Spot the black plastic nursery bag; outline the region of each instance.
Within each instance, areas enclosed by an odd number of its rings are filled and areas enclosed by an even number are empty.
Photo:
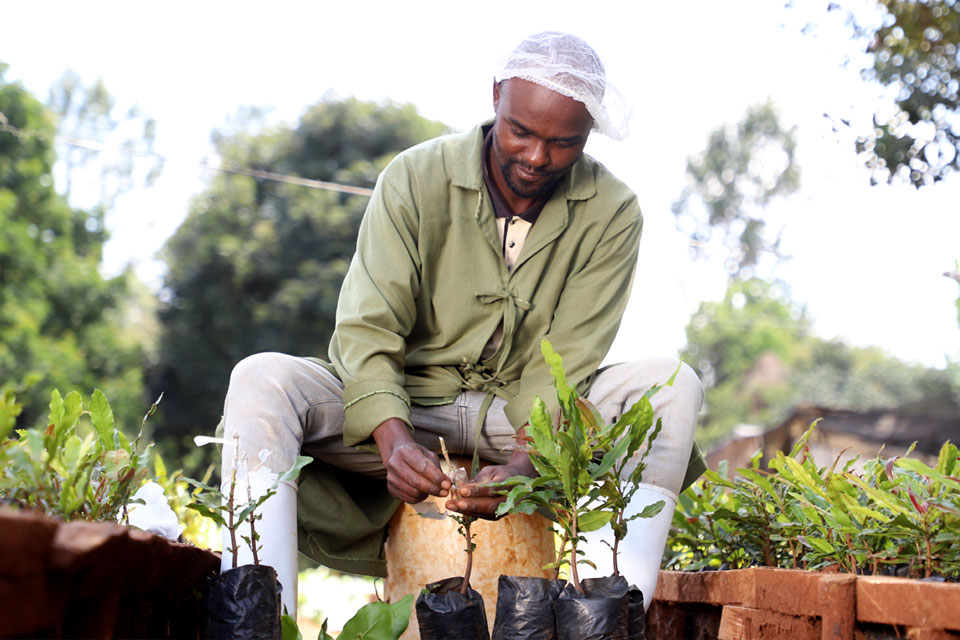
[[[630,585],[627,593],[628,601],[628,640],[646,640],[645,630],[646,624],[644,601],[644,597],[642,591],[634,585]]]
[[[621,576],[585,579],[581,583],[585,593],[578,592],[573,585],[568,583],[556,601],[555,608],[559,640],[628,640],[628,604],[626,579]]]
[[[506,576],[500,575],[498,586],[498,595],[492,640],[556,640],[557,636],[554,603],[562,590],[562,584],[559,580],[534,577]]]
[[[211,578],[205,586],[204,595],[205,626],[204,637],[213,640],[280,640],[282,636],[280,615],[281,616],[280,584],[275,570],[269,566],[244,565],[224,572],[215,578]]]
[[[453,577],[426,585],[426,593],[422,593],[418,598],[415,605],[421,640],[489,640],[490,636],[482,597],[478,592],[468,587],[466,595],[458,593],[463,581],[463,577]]]

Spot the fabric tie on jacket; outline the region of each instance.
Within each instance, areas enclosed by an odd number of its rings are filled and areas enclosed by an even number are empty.
[[[474,446],[474,452],[471,465],[471,479],[479,470],[479,440],[483,430],[485,419],[494,398],[498,396],[509,401],[513,397],[503,389],[503,382],[497,378],[497,374],[480,364],[465,363],[456,368],[461,380],[461,385],[463,389],[487,393],[479,409]]]
[[[502,303],[503,337],[499,349],[500,353],[497,363],[496,370],[492,377],[499,376],[509,356],[513,341],[513,337],[519,322],[521,312],[530,311],[533,307],[532,303],[519,298],[514,290],[509,290],[502,285],[496,291],[488,293],[476,293],[476,299],[483,304]]]

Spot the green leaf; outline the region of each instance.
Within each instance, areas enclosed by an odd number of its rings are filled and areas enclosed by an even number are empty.
[[[108,401],[102,391],[95,388],[91,401],[89,410],[91,421],[98,436],[101,444],[103,448],[109,450],[114,448],[114,432],[115,426],[113,413]]]
[[[887,492],[877,489],[866,484],[858,477],[854,474],[845,472],[843,475],[852,483],[858,486],[878,505],[908,518],[914,516],[914,512],[904,507],[895,496]]]
[[[779,495],[773,487],[772,483],[761,472],[745,468],[738,468],[736,471],[744,477],[750,480],[758,486],[762,488],[766,494],[773,498],[775,502],[779,504],[781,500]]]
[[[827,541],[821,538],[806,536],[803,539],[807,544],[822,553],[832,554],[836,552],[836,549]]]
[[[945,441],[939,453],[936,471],[942,475],[947,476],[952,475],[956,465],[959,454],[958,448],[949,441]]]
[[[223,516],[217,511],[209,509],[206,505],[196,502],[187,505],[187,508],[192,509],[198,512],[202,515],[212,520],[220,526],[228,526]]]
[[[80,449],[82,442],[79,437],[75,435],[71,435],[66,440],[62,448],[61,460],[64,467],[64,471],[68,474],[75,470],[79,462],[80,456]]]
[[[218,496],[218,499],[223,500],[225,498],[219,489],[211,486],[205,483],[188,477],[184,477],[183,480],[189,484],[208,493],[214,494]]]
[[[796,458],[806,445],[807,442],[821,419],[819,418],[812,422],[810,426],[798,440],[792,449],[789,455],[790,458]]]
[[[409,594],[400,600],[389,605],[393,615],[393,627],[391,640],[395,640],[401,636],[408,627],[409,621],[411,615],[413,602],[413,595]]]
[[[640,518],[650,518],[656,516],[662,511],[665,505],[665,501],[660,500],[647,506],[638,513],[634,514],[626,519],[628,521]]]
[[[609,524],[614,512],[594,510],[579,516],[578,521],[578,531],[581,533],[586,533],[598,530]]]
[[[530,422],[527,429],[527,434],[533,438],[536,452],[543,457],[552,465],[556,465],[558,460],[557,444],[553,437],[553,430],[549,417],[546,412],[546,405],[538,396],[534,401],[530,417]]]
[[[327,633],[328,620],[324,618],[317,640],[336,640],[332,636]]]
[[[373,602],[361,607],[353,617],[345,623],[339,638],[354,640],[386,640],[393,638],[394,620],[394,614],[389,604],[382,602]]]
[[[284,613],[281,617],[282,640],[303,640],[302,634],[300,632],[296,620],[291,616]]]
[[[278,477],[278,482],[293,482],[298,476],[300,472],[304,467],[312,462],[313,458],[309,456],[298,456],[291,468]]]
[[[65,412],[64,403],[60,393],[58,389],[54,389],[51,393],[51,400],[49,405],[48,424],[53,427],[52,431],[49,436],[45,437],[45,447],[49,455],[52,457],[57,445],[57,434],[62,432]]]
[[[82,413],[82,398],[81,394],[75,391],[70,391],[64,399],[63,433],[71,433],[76,426]]]
[[[250,515],[265,502],[265,501],[276,493],[275,489],[269,489],[261,496],[252,501],[247,503],[243,508],[236,516],[236,523],[239,524],[245,522]]]
[[[554,380],[557,396],[561,406],[568,406],[571,402],[573,391],[568,384],[566,378],[561,357],[556,353],[548,340],[544,338],[541,345],[541,350],[545,360],[549,367],[552,376]]]
[[[623,458],[630,443],[629,438],[624,437],[611,449],[605,453],[599,465],[591,474],[594,478],[605,475],[612,467],[615,463]]]
[[[13,390],[8,389],[0,392],[0,442],[6,439],[15,426],[16,419],[22,411],[23,405],[16,402],[16,398]],[[0,449],[0,459],[2,459],[2,449]]]

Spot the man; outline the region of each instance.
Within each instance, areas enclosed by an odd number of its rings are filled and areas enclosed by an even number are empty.
[[[593,128],[618,137],[622,132],[603,103],[609,92],[600,58],[586,43],[572,35],[547,32],[527,38],[510,56],[493,85],[494,120],[466,133],[429,141],[400,154],[381,174],[361,225],[356,252],[341,290],[329,363],[279,354],[257,354],[236,365],[223,411],[226,440],[237,437],[243,460],[264,462],[250,476],[258,492],[302,452],[315,458],[297,487],[284,484],[265,504],[261,533],[265,563],[278,568],[287,608],[294,611],[299,510],[299,549],[321,563],[345,571],[383,575],[383,530],[399,501],[415,503],[430,495],[448,497],[447,508],[491,519],[501,498],[484,483],[535,473],[525,453],[511,446],[537,396],[556,408],[551,376],[539,352],[544,336],[563,357],[567,375],[610,420],[656,383],[664,383],[677,368],[677,360],[660,359],[596,370],[616,335],[634,276],[642,222],[635,194],[582,151]],[[660,517],[632,526],[619,564],[650,600],[675,501],[687,472],[703,390],[694,373],[684,364],[674,384],[654,396],[655,416],[663,419],[663,430],[650,453],[644,486],[634,502],[668,501]],[[453,454],[477,455],[491,463],[455,496],[436,456],[441,435]],[[224,478],[228,478],[233,456],[224,451]]]

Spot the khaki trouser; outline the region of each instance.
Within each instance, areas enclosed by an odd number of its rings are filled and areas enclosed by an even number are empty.
[[[342,439],[344,416],[342,397],[343,386],[338,378],[312,360],[276,353],[260,353],[241,360],[232,373],[224,410],[224,436],[229,444],[238,433],[241,455],[246,455],[251,469],[268,450],[264,465],[275,473],[287,470],[301,451],[335,466],[368,475],[386,477],[380,455],[343,446]],[[655,419],[663,419],[663,427],[647,458],[647,466],[643,478],[645,501],[664,498],[668,506],[657,520],[657,533],[643,530],[656,523],[632,520],[627,540],[621,544],[621,571],[630,579],[629,566],[652,577],[642,586],[649,606],[669,523],[690,457],[697,418],[703,399],[703,388],[695,373],[683,363],[672,386],[663,388],[651,398]],[[515,430],[503,414],[504,400],[495,397],[486,415],[479,441],[476,436],[479,412],[486,393],[465,391],[452,404],[412,408],[413,439],[437,453],[442,435],[451,454],[472,456],[477,442],[481,459],[502,464],[510,458]],[[677,359],[653,358],[608,367],[597,375],[587,397],[608,421],[613,421],[640,398],[652,385],[665,383],[678,367]],[[598,543],[599,533],[588,536],[591,558],[609,555]],[[223,478],[229,477],[232,460],[224,455]],[[598,562],[598,575],[609,574],[608,562]],[[632,511],[645,505],[637,504]]]
[[[240,436],[240,449],[254,462],[262,448],[272,452],[265,465],[278,473],[291,467],[300,451],[340,468],[375,476],[386,475],[379,455],[346,447],[341,443],[344,420],[342,397],[343,384],[332,373],[312,360],[278,353],[259,353],[239,362],[232,374],[224,408],[224,436],[229,443],[235,432]],[[662,389],[651,398],[655,419],[663,418],[663,429],[647,459],[644,482],[678,493],[691,451],[697,417],[703,398],[703,387],[693,371],[683,363],[673,385]],[[419,443],[439,453],[439,437],[443,437],[451,454],[473,456],[479,410],[486,393],[466,390],[452,404],[412,408],[413,438]],[[677,367],[677,359],[654,358],[608,367],[597,375],[587,397],[610,422],[633,404],[649,387],[666,382]],[[478,441],[480,458],[495,463],[507,462],[515,431],[503,414],[504,400],[495,397],[484,420],[483,431]]]

